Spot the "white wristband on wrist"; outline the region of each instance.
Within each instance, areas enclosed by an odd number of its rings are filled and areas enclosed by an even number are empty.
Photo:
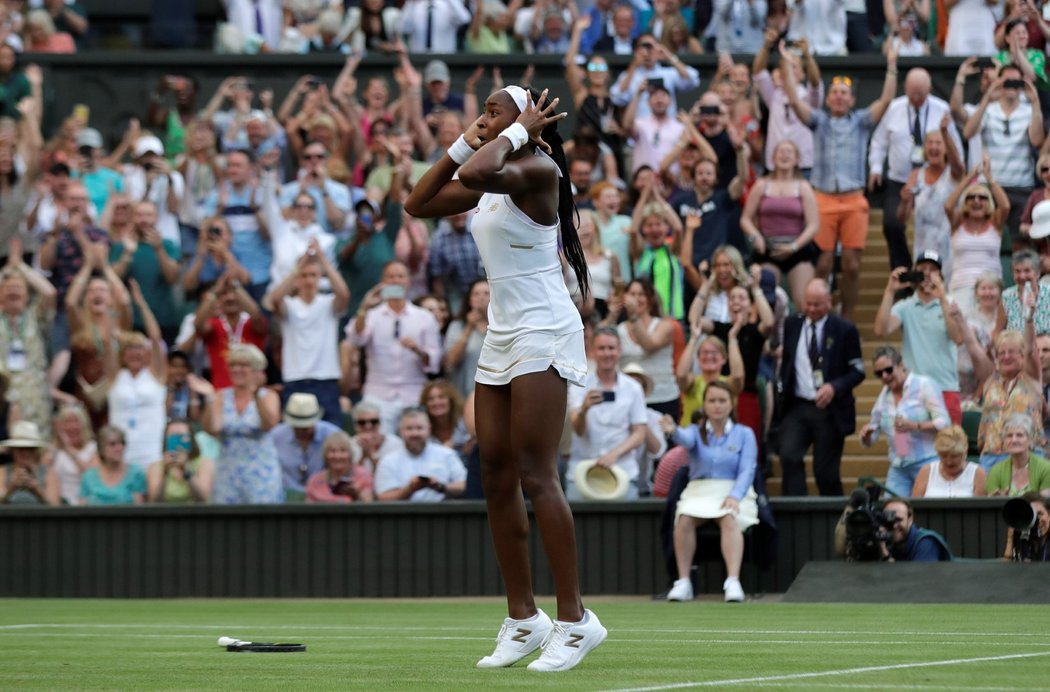
[[[456,163],[460,165],[464,164],[473,154],[475,151],[466,141],[462,135],[449,146],[447,152],[450,158]]]
[[[517,151],[529,141],[529,136],[527,131],[524,126],[519,123],[515,122],[501,132],[499,136],[507,138],[510,142],[512,146],[512,151]]]

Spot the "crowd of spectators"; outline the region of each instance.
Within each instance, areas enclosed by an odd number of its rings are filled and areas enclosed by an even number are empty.
[[[887,487],[899,496],[1017,495],[1049,490],[1050,288],[1040,278],[1050,273],[1050,139],[1045,138],[1044,20],[1030,3],[1007,3],[1005,18],[984,1],[883,3],[893,40],[871,20],[870,5],[826,1],[677,3],[483,2],[408,0],[399,8],[370,0],[345,9],[340,2],[229,2],[223,46],[236,50],[345,53],[345,66],[333,82],[304,74],[284,96],[243,76],[229,76],[209,98],[190,75],[165,74],[119,141],[108,142],[78,107],[46,138],[41,130],[43,71],[17,62],[19,51],[63,46],[63,39],[34,37],[41,11],[75,44],[88,26],[76,2],[0,4],[7,34],[0,48],[0,408],[0,444],[11,458],[0,470],[0,497],[6,503],[78,504],[429,501],[480,495],[471,392],[488,321],[489,291],[466,213],[432,222],[410,217],[401,205],[414,183],[485,107],[485,67],[454,84],[448,64],[420,53],[533,51],[566,54],[564,103],[576,115],[565,145],[592,291],[585,299],[569,271],[565,277],[583,319],[591,368],[585,387],[571,389],[562,448],[567,496],[585,501],[588,468],[616,469],[624,497],[693,496],[683,481],[719,479],[716,514],[687,515],[679,548],[696,549],[684,534],[709,517],[726,532],[767,478],[779,475],[783,494],[842,496],[842,450],[857,421],[855,389],[868,375],[856,324],[859,274],[869,228],[869,191],[882,188],[890,274],[873,326],[880,339],[902,331],[903,341],[876,349],[870,375],[884,386],[859,439],[888,441]],[[882,44],[887,67],[877,99],[862,105],[851,77],[823,74],[814,56],[876,50]],[[916,66],[898,83],[897,58],[938,46],[947,22],[946,53],[964,54],[949,102],[933,96],[929,73]],[[357,76],[374,50],[397,58],[390,75]],[[704,75],[681,58],[704,49],[720,51],[716,71]],[[739,573],[739,542],[726,542],[729,577]],[[980,101],[963,102],[968,79],[981,79]],[[605,58],[612,53],[632,57],[618,75]],[[743,598],[737,581],[726,582],[727,600]],[[754,55],[751,64],[736,62],[724,50]]]

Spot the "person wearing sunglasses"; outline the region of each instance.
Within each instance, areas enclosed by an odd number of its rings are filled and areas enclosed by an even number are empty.
[[[662,82],[671,97],[667,115],[675,118],[677,111],[676,93],[696,89],[700,83],[699,72],[694,68],[685,64],[678,56],[671,54],[665,46],[657,41],[651,33],[643,33],[634,42],[634,56],[630,64],[610,88],[610,94],[614,104],[619,107],[627,107],[644,82],[653,85]],[[638,117],[644,117],[650,114],[649,101],[644,99],[638,104]]]
[[[864,446],[871,446],[883,433],[887,438],[890,464],[885,486],[897,496],[909,497],[920,469],[938,458],[934,444],[937,432],[951,424],[940,388],[932,378],[909,372],[896,348],[882,345],[875,352],[873,363],[874,374],[884,385],[872,409],[870,422],[861,430],[861,441]]]
[[[404,445],[401,439],[395,434],[388,435],[383,432],[381,426],[381,409],[379,403],[366,398],[357,404],[352,411],[353,421],[355,434],[352,439],[361,450],[361,457],[358,463],[368,469],[373,475],[385,458],[392,453],[403,451]]]
[[[974,287],[978,277],[987,271],[1002,278],[1002,266],[1000,262],[1001,229],[1011,208],[1011,203],[1005,191],[996,180],[989,156],[985,154],[980,167],[972,170],[961,180],[945,203],[944,209],[952,229],[951,245],[953,270],[948,286],[950,296],[966,316],[972,314],[975,303]],[[983,175],[986,184],[978,182]]]
[[[315,221],[331,234],[342,231],[350,214],[352,199],[350,190],[346,185],[330,178],[328,172],[329,150],[321,141],[310,141],[303,149],[300,159],[300,165],[296,179],[281,186],[280,191],[280,206],[290,214],[294,213],[292,206],[300,194],[305,193],[315,200]]]
[[[623,170],[624,134],[616,117],[616,107],[613,102],[610,90],[612,75],[607,60],[596,53],[585,61],[579,56],[581,37],[590,27],[591,15],[585,14],[574,23],[567,52],[565,78],[573,98],[573,104],[577,114],[578,128],[592,130],[601,141],[611,149],[619,170]],[[630,7],[620,6],[615,11],[614,17],[619,16],[629,17],[626,44],[630,53],[630,31],[633,24],[633,12]]]
[[[991,173],[1003,188],[1010,204],[1006,218],[1008,232],[1003,239],[1002,250],[1021,249],[1024,239],[1020,234],[1021,216],[1033,189],[1033,172],[1036,162],[1032,152],[1039,149],[1044,141],[1043,119],[1039,105],[1039,96],[1032,79],[1026,78],[1021,68],[1014,63],[999,67],[998,76],[985,93],[964,127],[963,137],[967,139],[980,132],[984,152],[989,156]]]
[[[900,561],[949,561],[953,559],[951,551],[943,537],[937,532],[915,526],[913,508],[908,500],[895,498],[885,502],[882,509],[886,514],[893,513],[894,517],[889,541],[880,542],[884,560],[889,562]]]
[[[203,211],[208,216],[223,216],[231,232],[231,251],[251,276],[246,289],[258,301],[264,294],[269,278],[272,255],[267,226],[261,208],[262,196],[256,180],[254,154],[247,150],[230,150],[226,156],[226,165],[223,178],[205,201]]]
[[[393,259],[383,267],[381,280],[366,293],[354,318],[345,327],[346,342],[362,351],[368,367],[363,386],[364,395],[380,406],[383,431],[396,432],[400,413],[405,407],[417,405],[428,375],[435,375],[440,371],[442,350],[440,330],[437,321],[429,311],[413,304],[408,298],[410,279],[409,268],[402,262]]]
[[[950,307],[942,276],[942,260],[934,250],[924,250],[919,253],[912,272],[905,267],[895,267],[889,278],[875,319],[874,332],[876,336],[887,337],[902,328],[904,361],[914,373],[932,378],[943,394],[943,401],[953,423],[960,424],[962,419],[957,351],[964,340],[961,327],[955,321],[945,319]],[[894,297],[910,287],[915,291],[910,297],[894,302]]]

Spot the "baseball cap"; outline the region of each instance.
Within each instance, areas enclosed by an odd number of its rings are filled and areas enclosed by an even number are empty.
[[[942,261],[939,253],[933,250],[922,250],[917,256],[914,263],[916,267],[921,263],[928,262],[935,264],[938,269],[942,269]]]
[[[164,148],[160,139],[152,135],[146,135],[139,138],[136,142],[133,149],[133,157],[138,158],[148,153],[152,153],[159,156],[163,156],[164,152]]]
[[[99,131],[93,128],[83,128],[77,133],[75,141],[78,148],[80,147],[103,148],[103,139]]]
[[[424,82],[428,83],[433,82],[451,82],[451,76],[449,68],[444,61],[434,59],[430,61],[425,67],[423,72]]]

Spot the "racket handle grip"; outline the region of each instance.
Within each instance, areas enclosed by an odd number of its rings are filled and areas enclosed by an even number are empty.
[[[222,647],[233,645],[237,645],[247,643],[234,638],[228,637],[223,636],[218,638],[217,644]]]

